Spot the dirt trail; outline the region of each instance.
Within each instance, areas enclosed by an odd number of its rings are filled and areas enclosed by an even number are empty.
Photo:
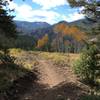
[[[58,66],[54,65],[51,61],[43,60],[39,60],[39,66],[37,66],[39,73],[40,73],[38,82],[31,87],[32,88],[17,100],[78,100],[80,95],[82,95],[86,92],[79,86],[78,86],[77,82],[77,78],[76,77],[71,70],[70,67],[65,66],[67,67],[64,70],[63,68],[59,69]]]
[[[61,82],[64,81],[64,77],[63,76],[58,74],[54,66],[49,62],[47,62],[43,60],[41,60],[40,63],[40,68],[39,66],[41,75],[40,78],[40,83],[49,85],[51,87],[55,86]]]
[[[28,74],[24,77],[20,79],[14,83],[13,88],[12,86],[8,92],[8,97],[6,97],[10,99],[3,99],[6,100],[78,100],[79,96],[84,94],[85,93],[84,89],[80,86],[78,86],[77,82],[78,82],[76,77],[72,71],[70,67],[67,66],[65,67],[54,65],[53,62],[50,61],[45,59],[38,59],[39,65],[36,66],[37,71],[39,72],[36,77],[33,73]],[[34,81],[34,80],[37,76],[38,77],[37,80]]]
[[[77,77],[73,76],[72,72],[67,69],[69,68],[63,69],[62,70],[57,68],[57,66],[54,66],[52,62],[44,60],[40,60],[39,63],[40,63],[38,69],[39,67],[40,74],[40,78],[39,82],[42,84],[46,84],[50,87],[52,88],[53,87],[65,81],[70,82],[75,82],[76,78]],[[69,78],[70,75],[70,80]]]

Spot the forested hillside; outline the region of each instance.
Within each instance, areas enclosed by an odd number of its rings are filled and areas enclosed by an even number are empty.
[[[100,100],[100,0],[0,0],[0,100]]]
[[[84,35],[87,40],[99,37],[99,33],[98,35],[99,29],[94,28],[97,27],[99,23],[99,21],[97,22],[93,22],[83,19],[84,20],[80,20],[73,22],[69,23],[65,21],[62,21],[53,25],[47,24],[49,23],[41,22],[27,22],[15,21],[17,28],[18,33],[16,34],[18,35],[17,39],[13,42],[11,42],[9,46],[12,47],[21,48],[27,50],[31,50],[35,49],[36,50],[51,51],[68,52],[77,52],[81,51],[84,46],[84,43],[81,41],[84,41],[81,37],[84,37]],[[2,41],[0,41],[2,44],[3,45],[7,45],[8,42],[9,44],[9,40],[7,40],[5,36],[1,35],[0,36],[0,37]],[[43,36],[44,38],[46,34],[47,35],[48,41],[43,41]],[[60,30],[55,30],[55,26],[56,27],[60,28]],[[13,39],[10,39],[10,41],[13,41]],[[83,40],[78,40],[79,37],[80,39],[81,39]],[[68,30],[74,30],[72,31],[68,32],[70,31]],[[7,43],[5,44],[5,39]],[[80,38],[79,36],[80,33]],[[71,42],[71,46],[70,44]]]
[[[21,37],[26,37],[29,38],[30,48],[23,44],[23,47],[21,42],[21,47],[25,48],[28,49],[26,48],[32,49],[34,46],[34,49],[50,51],[68,52],[78,52],[82,50],[82,47],[84,47],[84,43],[81,42],[84,41],[84,36],[86,39],[90,39],[95,38],[99,35],[95,32],[94,32],[95,27],[100,23],[98,22],[93,22],[85,19],[81,19],[83,20],[80,20],[69,23],[65,21],[62,21],[53,25],[51,25],[47,23],[43,22],[45,23],[39,22],[23,22],[15,21],[16,25],[17,25],[17,29],[19,32]],[[44,35],[47,35],[48,41],[43,41],[43,39],[42,38],[46,36]],[[56,27],[60,28],[59,32],[58,29],[56,32],[55,28]],[[30,41],[31,39],[32,36],[33,38],[34,43]],[[69,30],[73,30],[73,32],[69,32]],[[70,47],[69,45],[68,47],[69,43],[71,43]],[[25,40],[27,38],[23,39]],[[80,40],[77,39],[80,38]],[[99,31],[98,29],[97,32]],[[59,42],[58,44],[56,43]],[[37,47],[38,44],[38,49]],[[81,37],[78,37],[79,36]],[[28,42],[28,39],[27,40]]]
[[[19,21],[14,21],[16,26],[17,26],[17,30],[21,33],[19,34],[30,35],[31,35],[31,33],[35,30],[49,27],[51,25],[45,22],[33,22]]]

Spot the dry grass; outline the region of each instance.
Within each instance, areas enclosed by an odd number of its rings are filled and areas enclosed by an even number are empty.
[[[34,66],[38,65],[39,63],[36,58],[37,58],[37,56],[38,52],[34,52],[26,51],[19,49],[10,49],[9,52],[10,50],[10,55],[16,57],[15,63],[22,66],[27,69],[31,71],[32,70]]]
[[[40,53],[40,57],[41,55],[42,57],[48,60],[51,60],[55,63],[59,65],[59,62],[61,64],[65,64],[66,66],[66,64],[70,66],[74,63],[73,62],[79,58],[79,54],[65,53],[53,53],[47,52],[44,52]]]
[[[11,55],[17,58],[16,63],[19,64],[23,65],[24,67],[30,69],[31,70],[33,66],[40,64],[39,63],[37,60],[38,57],[38,60],[42,58],[47,60],[51,60],[51,61],[55,63],[53,64],[64,66],[69,65],[67,66],[72,66],[75,60],[77,60],[79,58],[79,54],[65,53],[61,53],[53,52],[55,53],[48,52],[34,51],[24,51],[20,49],[14,49],[16,48],[8,50],[10,51],[10,55]],[[28,58],[31,58],[29,61]]]
[[[31,59],[29,55],[28,57],[28,52],[24,51],[20,49],[11,49],[9,50],[10,52],[10,56],[12,56],[16,58],[15,62],[13,63],[9,63],[11,62],[4,64],[4,63],[0,61],[0,92],[5,90],[6,89],[10,86],[11,86],[12,82],[17,79],[24,76],[27,72],[32,71],[33,67],[37,65],[38,65],[38,61],[35,59],[33,55],[32,55]],[[0,51],[1,54],[4,54],[2,53],[4,52]]]
[[[21,53],[25,52],[21,49],[12,48],[14,49],[9,49],[9,52],[11,56],[18,57]]]
[[[12,81],[19,77],[21,77],[28,71],[32,71],[35,67],[35,66],[39,64],[39,59],[43,59],[42,58],[46,60],[52,60],[50,61],[54,62],[54,64],[62,66],[66,66],[66,63],[68,66],[68,64],[72,65],[70,64],[79,57],[79,54],[75,54],[59,53],[51,53],[47,52],[33,51],[26,51],[19,49],[15,49],[16,48],[12,49],[9,49],[9,51],[10,55],[16,58],[15,63],[17,65],[11,64],[13,65],[7,65],[7,66],[0,64],[0,87],[1,91],[3,89],[5,89],[11,85]],[[3,53],[1,50],[0,53]],[[17,66],[18,65],[20,66]]]
[[[26,51],[19,49],[15,49],[15,48],[13,49],[9,49],[10,53],[10,55],[15,57],[16,58],[15,63],[15,65],[11,64],[13,65],[6,65],[8,66],[2,65],[0,65],[0,90],[7,89],[12,83],[12,81],[20,77],[21,77],[27,73],[27,71],[32,71],[35,67],[36,69],[36,65],[37,65],[41,62],[38,62],[42,59],[44,59],[47,63],[48,66],[49,59],[51,61],[58,66],[60,65],[61,66],[65,66],[67,65],[72,66],[72,65],[74,62],[75,61],[79,58],[80,54],[64,53],[52,53],[48,52],[32,51]],[[89,97],[90,99],[88,100],[92,100],[91,97]],[[84,98],[81,100],[85,100]],[[1,51],[0,51],[1,53],[3,52]],[[19,65],[21,66],[16,66]],[[71,67],[66,67],[69,68]],[[99,79],[98,81],[100,81]],[[97,100],[99,100],[98,98]]]

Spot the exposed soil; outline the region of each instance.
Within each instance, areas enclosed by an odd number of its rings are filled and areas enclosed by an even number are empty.
[[[55,86],[56,86],[61,83],[65,81],[68,82],[76,82],[76,77],[72,72],[69,67],[65,67],[67,68],[65,69],[62,68],[64,67],[60,68],[62,66],[59,67],[55,65],[50,61],[42,60],[40,60],[39,63],[40,63],[38,67],[38,71],[40,72],[40,76],[39,79],[40,83],[45,84],[49,85],[48,86],[48,87],[53,88]]]
[[[79,100],[79,97],[87,92],[87,86],[86,86],[78,81],[77,78],[70,67],[67,66],[65,67],[54,65],[53,62],[45,59],[38,59],[39,65],[36,66],[35,73],[33,69],[33,71],[28,73],[23,77],[13,82],[13,84],[11,88],[7,91],[5,95],[5,99],[2,100]]]

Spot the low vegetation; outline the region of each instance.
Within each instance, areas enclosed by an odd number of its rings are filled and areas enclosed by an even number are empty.
[[[27,70],[19,65],[15,64],[14,62],[15,58],[10,56],[11,55],[0,54],[0,92],[4,91],[5,90],[9,87],[11,86],[12,82],[18,78],[23,76],[28,70]]]
[[[13,81],[21,77],[22,77],[29,72],[32,72],[36,67],[37,66],[39,65],[39,60],[42,59],[46,59],[44,60],[53,62],[53,64],[58,66],[62,67],[62,68],[67,66],[71,67],[75,61],[76,62],[79,59],[80,55],[80,54],[64,53],[52,53],[48,52],[34,51],[25,51],[21,49],[17,49],[15,48],[13,49],[9,49],[9,53],[10,54],[6,55],[1,51],[0,52],[1,56],[0,61],[0,92],[2,93],[6,90],[12,85]],[[95,88],[89,95],[81,97],[82,99],[80,100],[92,100],[91,98],[95,98],[93,100],[100,100],[98,99],[99,97],[99,93],[100,93],[98,89],[96,92]],[[81,76],[84,75],[83,72],[81,73],[77,74]],[[77,66],[75,70],[78,68],[79,69],[80,65],[79,67]],[[82,71],[81,69],[79,72]],[[87,71],[86,68],[85,70]],[[93,95],[90,94],[92,94],[93,92]],[[83,62],[83,59],[82,60]]]
[[[63,53],[56,53],[58,52],[54,53],[46,52],[42,52],[41,54],[40,52],[40,56],[41,56],[46,59],[49,60],[53,61],[54,63],[54,64],[63,66],[67,66],[65,65],[71,66],[72,65],[72,61],[73,61],[79,58],[79,54]]]
[[[54,64],[62,66],[67,66],[69,65],[70,67],[71,62],[79,57],[79,55],[78,54],[74,54],[60,53],[51,53],[47,52],[26,51],[19,49],[15,49],[16,48],[12,49],[9,49],[9,53],[10,54],[6,55],[1,51],[0,52],[0,90],[2,91],[6,89],[11,85],[13,81],[20,77],[21,77],[27,73],[28,71],[32,71],[35,67],[35,66],[39,64],[39,60],[40,58],[48,60],[51,60]]]
[[[81,79],[86,81],[87,82],[91,84],[96,84],[96,80],[100,77],[100,67],[99,69],[100,65],[99,67],[100,62],[99,64],[100,57],[98,56],[98,52],[99,52],[96,45],[93,45],[89,46],[87,50],[84,50],[84,51],[81,55],[80,59],[75,63],[74,68],[76,74],[78,74],[78,75]]]
[[[0,0],[0,100],[2,100],[2,95],[3,96],[10,96],[10,99],[3,99],[4,100],[18,100],[20,99],[15,99],[16,97],[16,93],[22,94],[18,91],[26,91],[25,89],[29,88],[30,87],[32,91],[30,93],[28,90],[28,94],[41,95],[40,83],[38,86],[33,85],[33,80],[34,80],[38,77],[42,76],[40,81],[46,81],[47,85],[55,83],[55,85],[52,85],[57,87],[61,93],[62,94],[58,96],[57,100],[64,100],[68,98],[72,98],[77,99],[73,97],[79,96],[78,97],[78,99],[83,100],[100,100],[100,45],[99,47],[100,41],[100,9],[99,11],[100,1],[98,0],[67,0],[71,8],[72,7],[83,7],[81,11],[81,13],[85,15],[86,19],[70,23],[63,21],[53,25],[49,25],[49,24],[44,22],[37,28],[38,26],[33,25],[31,30],[30,28],[32,27],[27,27],[27,25],[25,29],[21,28],[22,24],[18,29],[18,25],[16,28],[15,22],[17,25],[16,20],[14,23],[13,19],[14,17],[12,13],[13,9],[10,9],[9,2],[13,1],[15,0]],[[51,91],[50,95],[49,92],[48,93],[52,98],[51,94],[53,93],[54,97],[58,95],[58,92],[54,92],[54,88],[53,86],[51,90],[49,89],[45,91],[50,91]],[[59,87],[58,85],[63,82],[64,82],[67,81],[65,86],[63,87],[63,85]],[[38,71],[37,70],[42,74],[36,75],[34,74],[34,70]],[[38,87],[39,88],[39,92],[37,88],[36,92],[38,91],[38,93],[34,94],[34,88]],[[85,46],[86,48],[80,56],[80,54],[82,51]],[[85,87],[90,88],[85,91]],[[62,97],[65,95],[69,96],[67,97]],[[37,25],[41,24],[38,21]],[[29,31],[24,32],[24,30],[28,30]],[[83,95],[81,97],[81,91]],[[47,94],[43,95],[41,96],[45,96]],[[44,90],[44,87],[41,88]],[[63,95],[63,93],[67,93],[65,94]],[[72,84],[68,83],[71,82]],[[12,48],[14,49],[9,49]],[[61,76],[59,75],[62,74]],[[20,85],[22,86],[17,86]],[[64,87],[63,91],[62,90]]]
[[[0,51],[0,92],[2,92],[9,88],[12,84],[14,80],[16,80],[21,77],[22,77],[29,72],[31,72],[33,70],[34,66],[38,65],[39,64],[37,60],[34,58],[34,53],[33,55],[32,59],[33,58],[32,60],[30,57],[30,61],[27,61],[27,58],[29,53],[20,49],[9,49],[9,54],[4,54],[4,52],[2,51]]]

